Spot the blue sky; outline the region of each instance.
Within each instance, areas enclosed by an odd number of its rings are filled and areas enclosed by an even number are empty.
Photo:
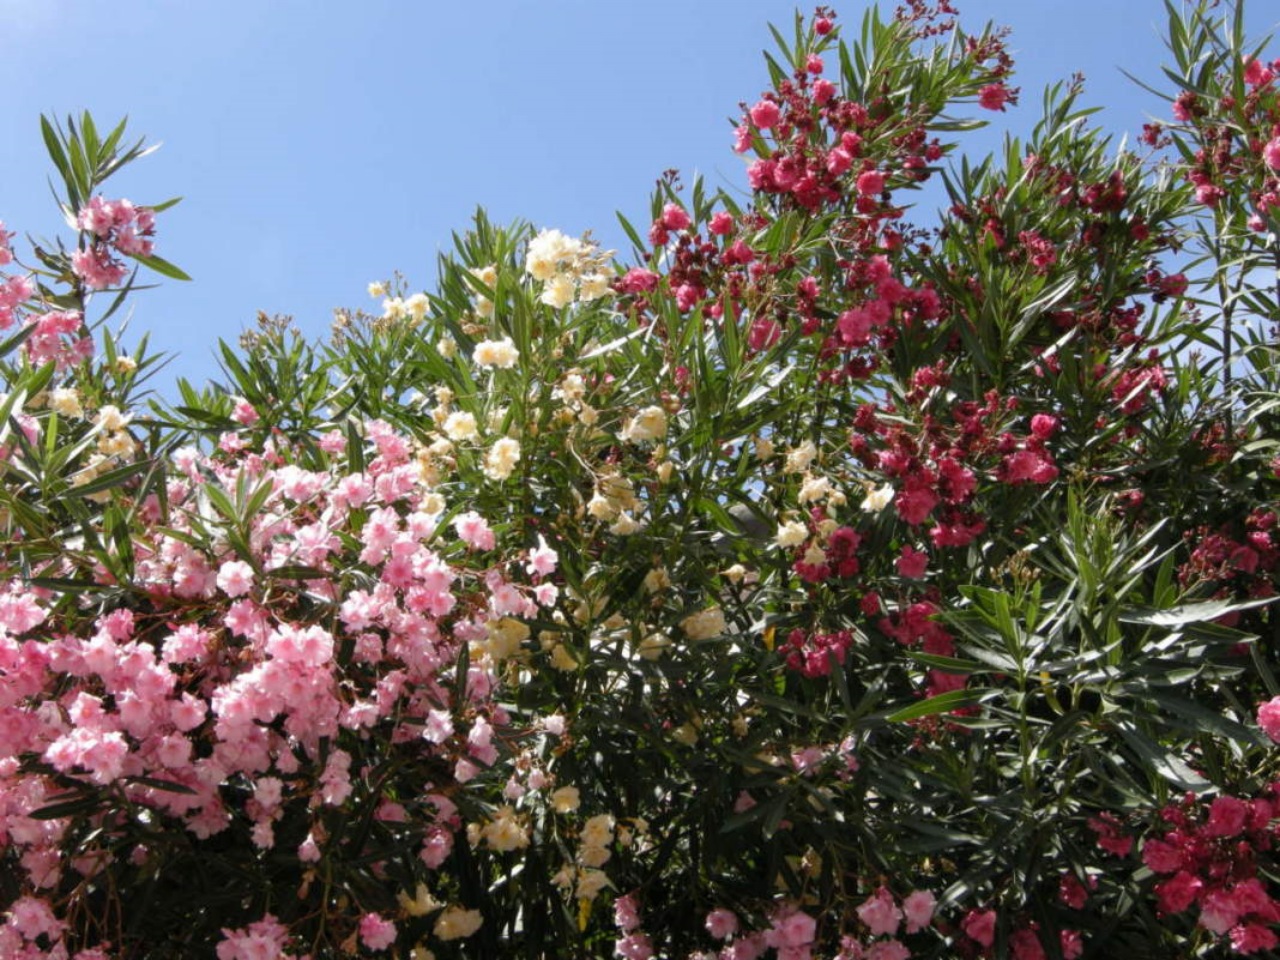
[[[45,183],[51,169],[38,133],[38,114],[91,110],[101,127],[128,114],[132,131],[164,147],[117,179],[106,193],[143,203],[183,195],[184,203],[160,216],[157,251],[195,277],[136,297],[131,332],[151,331],[153,346],[178,357],[156,384],[164,389],[178,375],[199,381],[217,374],[212,352],[218,337],[233,339],[261,311],[292,314],[304,332],[323,335],[337,306],[366,304],[365,284],[400,269],[416,289],[431,285],[436,256],[481,204],[501,223],[518,217],[573,234],[589,229],[609,246],[625,247],[613,212],[643,221],[652,182],[667,167],[735,188],[744,184],[743,161],[730,151],[730,116],[767,86],[761,51],[772,44],[765,24],[789,25],[795,6],[782,0],[493,0],[483,5],[420,0],[221,0],[202,3],[152,0],[0,0],[0,170],[0,216],[12,230],[47,235],[59,226]],[[995,130],[973,139],[972,150],[986,151],[1002,131],[1025,132],[1034,123],[1043,86],[1080,70],[1088,78],[1086,101],[1105,107],[1098,122],[1118,133],[1136,130],[1165,106],[1121,76],[1120,67],[1159,84],[1164,10],[1161,0],[956,0],[969,31],[991,19],[1011,26],[1023,106],[994,118]],[[1251,0],[1249,21],[1255,35],[1275,28],[1261,1]],[[847,28],[857,24],[863,4],[834,3]]]

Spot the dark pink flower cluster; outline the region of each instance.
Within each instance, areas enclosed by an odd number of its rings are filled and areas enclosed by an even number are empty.
[[[1275,576],[1280,570],[1280,530],[1275,510],[1260,508],[1251,512],[1242,523],[1216,529],[1203,526],[1187,533],[1186,540],[1195,544],[1188,559],[1179,568],[1179,581],[1187,586],[1198,584],[1209,586],[1217,597],[1266,597],[1274,595],[1276,589]]]
[[[788,668],[811,678],[830,675],[833,663],[842,668],[853,640],[853,634],[846,629],[828,633],[812,632],[796,629],[790,632],[782,650]]]
[[[1272,853],[1279,835],[1276,822],[1280,815],[1280,782],[1266,794],[1247,800],[1223,794],[1208,802],[1192,796],[1165,808],[1160,815],[1167,828],[1147,838],[1142,848],[1142,861],[1160,878],[1154,888],[1159,911],[1172,916],[1198,907],[1197,924],[1215,935],[1229,937],[1234,952],[1248,954],[1274,949],[1280,941],[1275,931],[1280,921],[1280,903],[1274,898],[1275,888],[1260,868],[1259,860]]]

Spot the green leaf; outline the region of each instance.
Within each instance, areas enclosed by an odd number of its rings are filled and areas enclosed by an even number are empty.
[[[984,689],[964,689],[951,691],[931,697],[888,715],[884,719],[891,723],[900,723],[976,705],[980,703],[983,697],[988,691]]]
[[[171,263],[158,256],[135,256],[134,259],[156,272],[176,280],[188,281],[192,279],[187,273]]]

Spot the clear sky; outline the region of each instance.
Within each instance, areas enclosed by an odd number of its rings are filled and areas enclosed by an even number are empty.
[[[48,235],[60,225],[45,183],[51,170],[38,132],[38,114],[91,110],[101,128],[128,114],[132,131],[164,147],[119,177],[106,193],[145,204],[181,194],[185,201],[159,218],[157,253],[185,268],[195,279],[138,295],[130,331],[150,330],[154,346],[179,356],[156,384],[165,388],[178,374],[199,381],[218,374],[212,351],[218,337],[233,340],[259,311],[292,314],[305,332],[326,332],[335,307],[367,304],[366,283],[402,271],[415,289],[432,284],[436,256],[481,204],[501,223],[518,217],[575,234],[590,229],[609,246],[624,247],[614,211],[644,222],[650,188],[662,170],[700,171],[714,185],[743,186],[743,161],[731,152],[730,117],[767,87],[761,50],[773,46],[765,24],[789,25],[795,8],[783,0],[490,0],[485,4],[407,0],[0,0],[0,216],[12,230]],[[994,119],[996,132],[1024,133],[1036,120],[1043,86],[1080,70],[1088,79],[1086,101],[1105,107],[1098,122],[1120,134],[1166,112],[1165,105],[1124,79],[1121,68],[1160,85],[1162,0],[955,0],[970,33],[989,20],[1011,25],[1023,105]],[[1249,23],[1256,36],[1273,29],[1280,13],[1263,0],[1249,0]],[[833,2],[847,30],[857,26],[864,4]],[[986,133],[972,141],[984,153],[995,141]]]

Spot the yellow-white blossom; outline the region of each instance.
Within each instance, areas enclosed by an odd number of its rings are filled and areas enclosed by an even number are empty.
[[[564,274],[558,274],[547,280],[540,298],[540,302],[557,309],[562,308],[573,302],[575,290],[572,278]]]
[[[554,791],[550,797],[552,807],[557,813],[564,814],[576,811],[580,805],[580,794],[578,788],[574,786],[565,786]]]
[[[810,476],[805,479],[798,494],[799,503],[805,504],[826,499],[832,490],[830,480],[825,477],[816,477]]]
[[[456,341],[450,335],[446,334],[441,336],[437,343],[437,349],[441,356],[447,359],[451,359],[456,356],[458,349]]]
[[[519,357],[519,352],[509,337],[498,341],[488,340],[481,341],[474,346],[473,360],[479,367],[495,367],[503,369],[509,369],[515,366]]]
[[[486,642],[486,651],[492,659],[499,662],[515,655],[520,649],[521,645],[530,635],[529,627],[521,621],[514,618],[505,617],[487,623],[488,640]]]
[[[504,806],[497,811],[493,820],[484,826],[481,832],[482,838],[489,847],[500,852],[508,852],[527,847],[530,841],[527,829],[519,821],[512,806]]]
[[[695,641],[711,639],[722,634],[725,630],[727,625],[723,612],[720,607],[714,606],[690,615],[682,620],[680,625],[682,630],[690,639]]]
[[[451,905],[445,909],[437,919],[433,929],[434,934],[442,940],[462,939],[471,936],[479,929],[483,922],[483,917],[479,910],[468,910],[458,905]]]
[[[99,409],[94,425],[105,431],[118,431],[123,429],[132,417],[124,414],[114,405],[104,405]]]
[[[404,302],[404,309],[414,320],[419,322],[424,319],[430,306],[430,301],[425,293],[416,293],[408,297]]]
[[[798,521],[788,521],[779,526],[775,539],[776,544],[781,548],[788,549],[800,545],[808,538],[808,529],[805,523]]]
[[[109,457],[127,458],[132,456],[138,448],[138,444],[131,435],[123,431],[104,434],[99,438],[98,448],[101,453]]]
[[[691,723],[686,723],[672,730],[671,735],[672,739],[685,746],[693,746],[697,741],[699,736],[696,728]]]
[[[581,302],[589,302],[599,299],[609,293],[609,282],[608,277],[600,273],[590,273],[581,276],[578,296]]]
[[[615,521],[610,527],[610,532],[618,536],[630,536],[640,529],[640,525],[629,511],[624,510],[619,513]]]
[[[578,371],[569,371],[552,393],[553,398],[558,399],[567,404],[572,405],[581,400],[585,394],[586,386],[585,380]]]
[[[644,590],[652,595],[669,589],[672,583],[670,576],[665,567],[659,566],[650,570],[646,575],[643,582]]]
[[[385,298],[382,304],[383,312],[382,316],[384,320],[398,320],[403,318],[406,313],[404,301],[400,298]]]
[[[51,391],[48,400],[49,407],[60,416],[79,418],[83,417],[83,409],[81,404],[79,392],[73,388],[57,388]]]
[[[580,834],[580,841],[584,846],[599,847],[606,846],[613,841],[614,823],[613,818],[607,814],[598,814],[588,819],[584,825]]]
[[[412,898],[404,891],[398,893],[397,900],[403,910],[411,916],[420,917],[439,909],[442,904],[434,899],[426,885],[419,882],[416,888],[415,894]]]
[[[484,465],[484,472],[487,477],[494,480],[505,480],[511,475],[521,456],[521,448],[519,442],[512,438],[504,437],[497,440],[490,449],[485,458]]]
[[[576,892],[579,899],[588,901],[592,900],[606,887],[611,886],[606,874],[596,869],[586,869],[579,872]]]
[[[861,505],[861,509],[865,512],[879,512],[889,505],[894,496],[894,488],[890,483],[886,483],[878,488],[868,487],[867,493]]]
[[[386,296],[387,290],[386,285],[380,281],[369,282],[367,289],[368,294],[371,298],[376,299],[381,298]]]
[[[463,411],[456,411],[448,416],[444,422],[443,429],[449,440],[460,441],[474,438],[478,436],[478,430],[475,417],[470,413]]]
[[[797,447],[792,448],[788,453],[785,464],[785,472],[790,473],[804,473],[809,467],[817,455],[817,450],[813,441],[807,440]]]
[[[557,670],[563,672],[571,672],[577,670],[578,666],[577,662],[569,652],[564,644],[558,644],[552,649],[551,656],[551,665]]]
[[[637,442],[656,440],[665,436],[667,431],[667,417],[666,412],[662,407],[654,405],[641,410],[627,423],[622,432],[622,439]]]
[[[670,638],[666,634],[659,632],[654,632],[645,636],[637,648],[637,652],[643,659],[651,661],[658,660],[671,644]]]

